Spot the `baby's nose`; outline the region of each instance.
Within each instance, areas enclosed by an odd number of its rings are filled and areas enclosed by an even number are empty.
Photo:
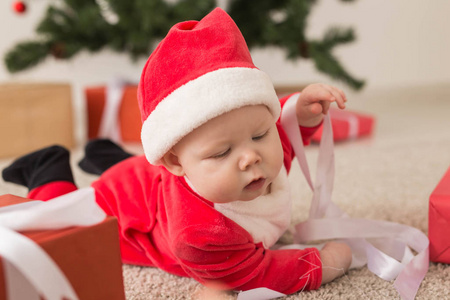
[[[261,156],[255,151],[251,149],[247,149],[243,154],[239,162],[239,166],[240,170],[244,171],[246,170],[253,165],[258,164],[261,162]]]

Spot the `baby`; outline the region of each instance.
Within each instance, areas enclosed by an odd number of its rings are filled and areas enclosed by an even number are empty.
[[[176,24],[148,59],[139,83],[138,96],[142,120],[142,143],[145,155],[131,157],[123,152],[118,154],[124,160],[107,169],[92,185],[98,205],[108,214],[118,217],[122,259],[126,263],[157,267],[176,275],[192,277],[202,283],[224,289],[241,290],[264,287],[287,294],[303,290],[316,289],[346,272],[351,262],[351,251],[347,245],[329,241],[320,252],[314,248],[299,250],[272,250],[271,248],[290,225],[291,204],[287,177],[294,154],[286,134],[279,123],[280,110],[287,99],[278,100],[269,77],[254,66],[243,37],[232,19],[222,9],[216,9],[200,21],[189,21]],[[21,158],[3,171],[3,179],[28,186],[31,199],[47,200],[76,189],[70,168],[67,150],[60,147],[50,147]],[[298,97],[296,108],[298,122],[305,144],[318,127],[332,102],[336,102],[339,108],[345,108],[346,97],[342,91],[329,85],[314,84],[306,87]],[[96,161],[86,157],[83,166],[87,169],[94,169]]]

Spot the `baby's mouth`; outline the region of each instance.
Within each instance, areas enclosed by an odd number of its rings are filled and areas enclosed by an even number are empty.
[[[263,187],[266,181],[266,179],[264,178],[259,178],[255,180],[254,180],[247,185],[246,184],[245,189],[250,190],[252,191],[257,190]]]

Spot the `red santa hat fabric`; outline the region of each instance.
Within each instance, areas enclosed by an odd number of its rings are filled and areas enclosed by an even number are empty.
[[[176,143],[193,130],[213,118],[234,109],[248,105],[265,104],[276,120],[280,115],[280,105],[269,76],[254,66],[246,43],[239,29],[227,13],[217,7],[200,21],[186,21],[174,25],[149,58],[142,72],[138,90],[138,100],[143,124],[141,134],[142,143],[147,160],[152,164],[159,165],[161,159]]]

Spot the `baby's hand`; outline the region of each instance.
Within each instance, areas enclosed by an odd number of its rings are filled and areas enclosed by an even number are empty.
[[[352,260],[352,255],[350,247],[346,244],[338,242],[327,242],[320,252],[320,256],[322,263],[322,284],[324,284],[331,281],[347,272]]]
[[[341,109],[345,108],[346,97],[343,91],[335,87],[326,84],[322,84],[312,84],[307,86],[301,93],[296,105],[296,112],[299,125],[306,127],[313,127],[318,125],[322,121],[323,117],[328,111],[329,107],[332,102],[336,102],[338,107]]]

